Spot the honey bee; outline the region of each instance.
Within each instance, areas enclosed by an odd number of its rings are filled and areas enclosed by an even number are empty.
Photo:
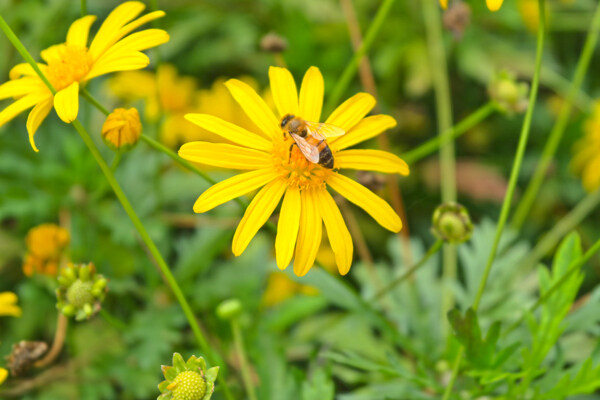
[[[288,134],[294,139],[294,143],[290,147],[290,152],[295,144],[307,160],[313,163],[321,165],[326,168],[332,169],[334,165],[333,155],[326,141],[326,138],[342,136],[346,133],[342,128],[326,123],[317,123],[306,121],[299,117],[287,113],[282,119],[280,124],[283,131],[284,135]]]

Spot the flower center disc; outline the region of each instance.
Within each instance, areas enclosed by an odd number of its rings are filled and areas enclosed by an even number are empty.
[[[76,81],[79,82],[87,75],[90,70],[92,62],[91,58],[87,51],[87,48],[63,44],[53,47],[51,58],[48,62],[48,78],[57,91],[64,89]]]
[[[288,185],[297,187],[301,189],[324,187],[327,176],[331,173],[331,170],[325,168],[318,164],[308,161],[297,146],[292,138],[288,137],[275,141],[273,149],[273,160],[276,168],[280,173],[282,177],[288,181]]]

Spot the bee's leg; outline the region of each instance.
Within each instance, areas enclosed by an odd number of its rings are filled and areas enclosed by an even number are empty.
[[[291,159],[291,155],[293,147],[295,144],[297,147],[297,143],[295,142],[294,142],[290,145],[289,150],[289,154],[288,163]]]

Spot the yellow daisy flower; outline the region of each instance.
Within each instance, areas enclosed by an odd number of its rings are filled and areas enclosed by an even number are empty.
[[[497,11],[501,8],[503,1],[504,0],[486,0],[486,4],[487,8],[491,11]],[[440,0],[440,4],[443,9],[447,9],[448,4],[448,0]]]
[[[304,276],[312,266],[321,242],[323,221],[341,274],[346,274],[350,269],[353,253],[352,239],[340,212],[327,187],[331,188],[370,214],[379,224],[393,232],[399,232],[403,224],[389,204],[368,189],[338,172],[342,169],[368,170],[406,175],[410,170],[405,162],[393,154],[377,150],[345,150],[351,146],[371,138],[396,125],[396,120],[386,115],[366,116],[375,105],[375,99],[367,93],[356,94],[337,108],[324,122],[345,130],[345,135],[327,140],[334,158],[334,168],[330,169],[308,161],[289,136],[282,133],[281,120],[288,113],[316,123],[321,120],[324,86],[323,78],[318,68],[312,66],[305,75],[299,93],[291,73],[286,68],[270,67],[269,74],[271,91],[277,111],[277,117],[261,97],[248,85],[234,78],[225,83],[231,94],[258,129],[255,133],[208,114],[187,114],[186,119],[236,144],[197,142],[185,143],[179,151],[180,156],[191,161],[213,166],[250,171],[225,180],[211,187],[200,196],[194,205],[194,212],[202,213],[235,198],[261,188],[248,207],[234,235],[232,247],[234,255],[240,255],[283,198],[278,224],[275,246],[277,265],[284,270],[294,257],[294,273]]]
[[[17,304],[18,298],[16,294],[12,292],[0,292],[0,316],[9,316],[20,317],[22,312],[19,306]]]
[[[69,123],[77,118],[79,105],[79,87],[88,81],[98,76],[117,71],[141,69],[149,65],[149,58],[140,51],[165,43],[169,40],[169,35],[162,29],[149,29],[130,34],[133,30],[150,21],[164,16],[164,11],[156,11],[135,19],[145,7],[142,2],[130,1],[120,5],[112,11],[100,27],[89,47],[87,45],[90,27],[97,17],[91,15],[78,19],[70,26],[65,43],[53,46],[41,52],[41,57],[46,63],[38,63],[39,67],[57,92],[54,96],[29,64],[25,63],[15,66],[10,72],[10,81],[0,85],[0,99],[13,98],[17,100],[0,112],[0,126],[11,120],[22,112],[33,107],[27,119],[27,128],[32,148],[37,151],[34,141],[34,134],[53,107],[63,122]]]
[[[571,163],[572,169],[577,173],[581,174],[582,183],[584,187],[588,192],[592,192],[600,188],[600,100],[595,105],[594,110],[589,119],[585,122],[583,127],[585,136],[575,143],[573,148],[575,154]]]
[[[5,381],[8,376],[8,371],[4,368],[0,368],[0,385]]]
[[[31,276],[35,273],[54,276],[58,273],[58,268],[62,256],[70,241],[70,236],[67,230],[57,225],[49,223],[39,225],[31,229],[27,234],[26,241],[28,252],[25,258],[23,266],[23,271],[26,276]]]

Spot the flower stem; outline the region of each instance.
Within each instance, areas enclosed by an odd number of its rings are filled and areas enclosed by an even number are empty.
[[[85,0],[81,0],[80,5],[81,3],[81,16],[83,17],[87,15],[87,1]]]
[[[59,311],[58,313],[56,329],[55,335],[51,349],[48,352],[41,360],[38,361],[33,365],[37,368],[41,368],[46,366],[52,363],[57,357],[59,355],[64,343],[68,326],[68,318],[63,314]]]
[[[580,270],[580,269],[594,254],[600,250],[600,240],[598,240],[589,248],[587,252],[572,262],[566,272],[542,295],[538,299],[527,311],[523,313],[521,317],[506,330],[503,334],[503,337],[507,335],[519,326],[524,320],[526,315],[533,312],[548,299],[570,278],[572,274]]]
[[[235,344],[236,350],[239,356],[239,359],[242,377],[247,394],[250,400],[257,400],[257,399],[250,371],[243,341],[243,338],[239,324],[236,318],[231,319],[231,327]]]
[[[447,130],[452,129],[452,109],[446,57],[443,40],[439,7],[436,0],[422,0],[422,4],[432,73],[432,81],[435,93],[438,135],[442,135]],[[457,253],[455,244],[447,244],[443,247],[442,296],[442,304],[440,317],[442,330],[445,338],[448,332],[448,326],[446,318],[446,312],[454,307],[454,297],[451,288],[451,283],[457,279]],[[439,148],[441,197],[443,203],[455,202],[457,197],[456,180],[456,167],[454,143],[453,139],[449,139]]]
[[[438,240],[431,246],[423,257],[413,266],[391,282],[374,295],[370,300],[378,300],[388,292],[394,288],[415,273],[419,269],[426,264],[427,261],[436,253],[437,253],[442,246],[443,242],[442,240]]]
[[[360,62],[364,55],[368,52],[393,5],[395,0],[383,0],[370,26],[360,47],[354,54],[351,60],[347,65],[337,82],[329,96],[327,104],[325,108],[326,112],[331,112],[334,106],[339,103],[340,100],[357,70]]]
[[[523,123],[518,144],[517,150],[513,164],[506,194],[503,203],[491,251],[486,264],[472,308],[475,312],[479,307],[496,254],[502,233],[508,217],[520,169],[528,140],[532,117],[535,106],[539,84],[541,64],[543,51],[545,31],[545,18],[540,18],[537,35],[536,56],[534,74],[530,94],[528,106]],[[448,400],[452,392],[453,386],[460,368],[460,363],[462,359],[464,350],[462,345],[456,357],[452,374],[450,381],[444,393],[443,400]],[[545,15],[545,0],[538,0],[539,15]]]
[[[414,164],[430,154],[434,153],[439,148],[445,144],[449,140],[455,139],[465,133],[473,127],[492,114],[497,109],[494,103],[490,101],[479,108],[458,123],[452,127],[446,130],[441,134],[429,140],[418,147],[401,155],[401,158],[409,164]]]
[[[549,231],[543,236],[522,263],[523,269],[528,269],[536,265],[539,259],[546,255],[566,234],[572,230],[592,211],[597,208],[600,203],[600,188],[594,192],[589,194],[580,202]]]
[[[578,94],[587,71],[598,40],[598,36],[600,32],[600,4],[598,4],[582,51],[565,101],[561,106],[557,120],[553,127],[544,147],[541,158],[537,165],[532,178],[529,183],[526,190],[517,207],[514,215],[511,221],[511,226],[516,230],[520,229],[528,215],[535,201],[550,165],[563,136],[570,117],[574,102]]]
[[[106,116],[110,116],[110,111],[106,108],[96,99],[91,94],[87,89],[83,88],[80,90],[80,94],[91,104],[95,107]]]

